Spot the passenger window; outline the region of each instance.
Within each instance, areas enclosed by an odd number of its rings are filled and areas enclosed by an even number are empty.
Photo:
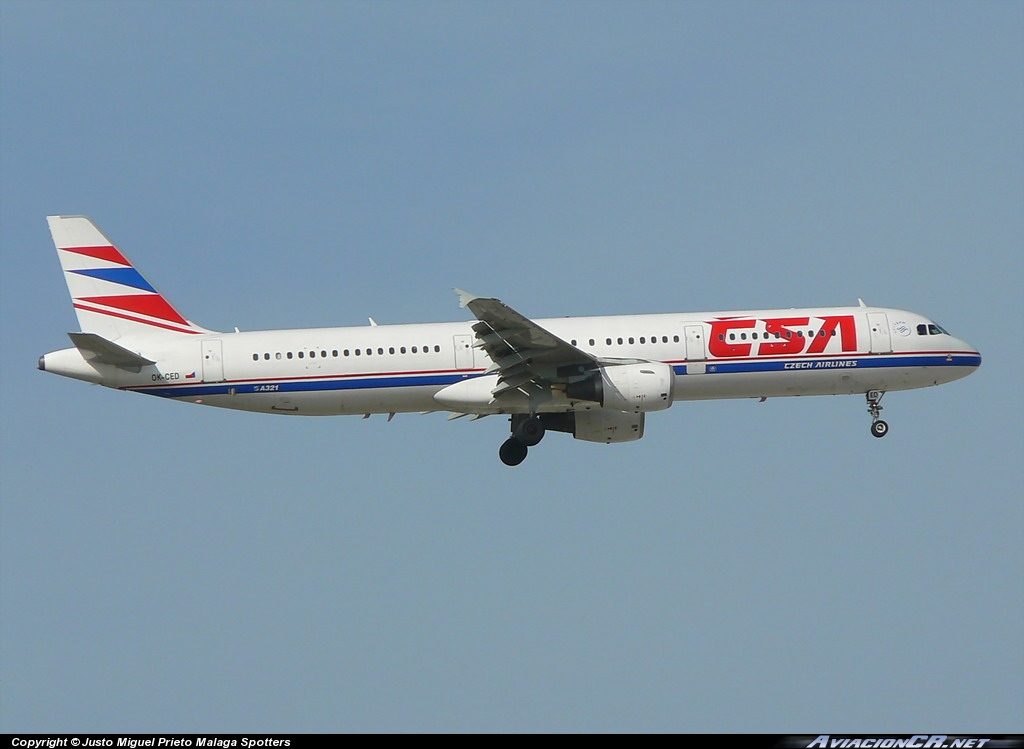
[[[254,361],[258,361],[259,359],[259,358],[258,354],[254,353],[252,356]]]
[[[634,339],[633,337],[629,337],[628,339],[628,343],[631,345],[634,344]]]
[[[441,350],[439,345],[435,345],[434,347],[434,351],[438,354]]]
[[[289,360],[293,358],[293,353],[289,351],[286,356]]]
[[[343,354],[345,357],[349,357],[350,355],[350,351],[349,349],[345,349],[344,351],[343,349]]]
[[[662,338],[662,342],[664,343],[668,343],[668,338],[667,336],[663,336]]]
[[[589,344],[590,346],[594,346],[595,344],[595,339],[589,339]]]
[[[401,348],[400,346],[400,352],[401,354],[405,354],[407,352],[406,347],[402,346]]]
[[[610,338],[606,338],[606,345],[610,346],[611,344],[612,346],[612,339]]]
[[[335,349],[335,350],[332,351],[332,355],[335,359],[336,358],[339,356],[339,351]]]
[[[417,354],[418,350],[416,346],[412,346],[411,349],[411,353],[415,354],[416,352]]]
[[[394,353],[395,355],[395,349],[394,347],[390,347],[389,349],[389,353],[393,355]]]
[[[275,353],[275,358],[276,360],[280,360],[282,359],[282,355],[280,352],[276,352],[278,353]]]

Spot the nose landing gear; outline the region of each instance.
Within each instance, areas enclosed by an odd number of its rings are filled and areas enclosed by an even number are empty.
[[[884,437],[889,431],[889,427],[886,421],[879,419],[881,408],[880,402],[885,393],[884,391],[871,390],[866,393],[866,398],[868,406],[868,412],[872,416],[871,433],[874,437],[879,438]]]

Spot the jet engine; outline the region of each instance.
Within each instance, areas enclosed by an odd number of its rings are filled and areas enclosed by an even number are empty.
[[[657,362],[644,362],[632,364],[602,366],[600,370],[584,380],[567,385],[565,390],[566,396],[572,399],[598,402],[606,410],[639,413],[668,409],[672,404],[675,376],[673,368],[668,364]]]

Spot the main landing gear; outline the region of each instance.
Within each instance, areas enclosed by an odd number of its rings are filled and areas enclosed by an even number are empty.
[[[871,432],[874,437],[879,438],[884,437],[889,431],[889,427],[886,421],[879,419],[881,408],[880,402],[885,393],[884,391],[873,390],[866,393],[866,398],[868,406],[868,412],[872,417]]]
[[[539,443],[545,434],[545,427],[540,417],[535,415],[516,414],[511,417],[511,436],[502,445],[499,450],[499,456],[504,465],[515,466],[521,463],[527,456],[529,448]]]

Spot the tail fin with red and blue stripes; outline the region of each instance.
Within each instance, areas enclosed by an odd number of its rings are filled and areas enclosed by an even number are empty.
[[[213,332],[188,321],[139,272],[90,219],[84,216],[48,216],[47,220],[81,329],[84,333],[94,333],[110,341],[127,338],[187,335]]]

